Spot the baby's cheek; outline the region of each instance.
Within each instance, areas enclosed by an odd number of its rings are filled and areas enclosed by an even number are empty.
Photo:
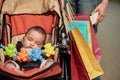
[[[43,46],[44,45],[39,45],[39,48],[42,48]]]
[[[38,45],[34,45],[33,48],[38,48],[39,46]]]
[[[31,45],[27,42],[26,41],[23,45],[23,47],[27,47]]]
[[[33,48],[41,48],[43,46],[41,45],[37,46],[39,45],[34,45]]]

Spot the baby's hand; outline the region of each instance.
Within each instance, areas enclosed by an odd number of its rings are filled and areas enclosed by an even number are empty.
[[[54,62],[52,59],[46,59],[48,60],[43,60],[40,66],[40,69],[45,69],[51,66]]]
[[[47,62],[47,60],[42,60],[40,67],[41,68],[43,68]]]
[[[14,56],[11,58],[15,61],[18,59],[16,58],[18,57]]]

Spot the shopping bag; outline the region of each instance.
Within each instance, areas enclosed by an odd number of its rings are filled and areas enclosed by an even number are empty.
[[[87,72],[81,57],[79,54],[78,48],[77,47],[74,41],[72,40],[69,41],[69,42],[71,57],[71,80],[90,80],[90,79]]]
[[[90,25],[89,23],[90,28],[89,26],[91,34],[91,39],[92,47],[94,54],[98,61],[99,63],[100,61],[102,56],[102,52],[101,51],[97,40],[96,35],[94,31],[93,27],[90,20],[90,16],[87,14],[74,14],[74,20],[83,21],[89,21]]]
[[[103,74],[104,74],[104,72],[101,67],[94,54],[89,47],[86,42],[82,35],[78,29],[79,28],[75,28],[71,30],[70,33],[71,39],[75,41],[76,46],[79,52],[79,54],[81,57],[86,69],[90,79],[93,79]]]
[[[76,27],[77,27],[79,31],[80,31],[86,42],[92,51],[92,47],[91,34],[90,25],[89,21],[82,21],[72,20],[74,21],[69,21],[68,24],[68,29],[69,31]]]

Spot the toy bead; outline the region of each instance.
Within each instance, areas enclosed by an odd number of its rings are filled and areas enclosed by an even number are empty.
[[[23,61],[24,62],[28,61],[28,53],[26,49],[21,49],[19,53],[18,51],[17,60],[19,61]]]
[[[55,47],[50,44],[52,43],[48,43],[44,45],[45,49],[44,51],[46,56],[49,57],[50,57],[50,56],[55,54],[54,48]]]
[[[3,46],[2,48],[3,48],[6,50],[3,52],[5,56],[13,57],[15,54],[16,50],[15,45],[11,44],[10,45],[9,43],[7,47]]]
[[[31,57],[33,61],[42,60],[43,59],[42,55],[44,52],[45,51],[38,49],[40,48],[34,48],[30,54],[29,55],[30,59]]]

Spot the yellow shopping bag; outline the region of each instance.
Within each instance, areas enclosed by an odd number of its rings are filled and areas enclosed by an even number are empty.
[[[94,54],[93,55],[93,50],[92,52],[89,46],[88,46],[83,37],[79,30],[76,28],[75,28],[70,31],[70,35],[71,39],[73,39],[74,40],[79,51],[79,55],[80,55],[82,59],[86,69],[88,73],[90,79],[96,78],[97,77],[103,74],[104,74],[104,72],[101,67]]]

